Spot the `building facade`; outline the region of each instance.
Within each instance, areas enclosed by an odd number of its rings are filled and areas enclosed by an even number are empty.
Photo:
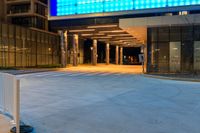
[[[192,72],[200,72],[200,33],[200,0],[164,0],[160,1],[150,0],[95,0],[92,1],[88,0],[79,0],[75,1],[67,0],[49,0],[49,18],[51,27],[55,30],[61,30],[75,34],[81,37],[93,40],[97,40],[97,42],[104,42],[105,45],[110,44],[116,47],[116,65],[119,60],[124,60],[118,58],[123,56],[119,54],[119,48],[128,47],[142,47],[145,55],[145,64],[147,72],[160,73]],[[118,29],[113,29],[112,25],[118,24]],[[130,39],[125,39],[128,35]],[[78,32],[69,32],[75,30]],[[120,34],[116,34],[116,32],[121,32]],[[101,26],[101,29],[97,28]]]
[[[200,70],[200,25],[192,24],[189,25],[171,26],[156,27],[150,28],[148,30],[149,35],[148,42],[148,54],[149,58],[148,62],[149,66],[149,72],[199,72]]]
[[[19,25],[27,27],[31,27],[46,30],[48,30],[48,22],[47,18],[48,14],[47,0],[5,0],[5,5],[6,17],[7,21],[13,24]]]
[[[11,68],[22,67],[39,67],[58,66],[60,63],[60,45],[59,47],[60,38],[57,34],[41,31],[31,29],[23,27],[10,24],[2,23],[0,23],[0,68],[8,68],[13,67]]]
[[[0,11],[0,68],[5,68],[28,67],[41,67],[60,66],[60,37],[57,33],[53,33],[48,31],[47,9],[47,1],[45,0],[0,0],[0,6],[1,10]]]

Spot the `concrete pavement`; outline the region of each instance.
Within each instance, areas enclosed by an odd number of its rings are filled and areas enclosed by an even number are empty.
[[[70,71],[86,72],[101,72],[116,73],[132,74],[141,74],[142,72],[142,66],[140,65],[116,65],[112,64],[108,65],[102,64],[98,64],[95,66],[89,65],[91,64],[87,65],[87,64],[85,65],[80,65],[77,67],[70,67],[70,66],[66,68],[62,69],[59,70]]]
[[[66,71],[38,73],[18,76],[21,78],[21,115],[23,121],[35,127],[35,132],[38,133],[134,133],[199,133],[200,129],[199,125],[200,121],[200,96],[200,83],[187,82],[164,80],[148,78],[141,75],[114,73],[109,73],[101,71],[83,72],[64,70]]]

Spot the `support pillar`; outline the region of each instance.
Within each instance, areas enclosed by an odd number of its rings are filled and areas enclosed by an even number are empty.
[[[148,59],[147,52],[148,54],[147,49],[147,44],[145,44],[143,48],[144,52],[144,65],[143,72],[146,73],[147,71],[147,57]]]
[[[65,68],[67,66],[68,58],[68,32],[66,30],[64,33],[64,47],[65,55],[64,53],[65,59]]]
[[[61,53],[61,64],[63,68],[66,67],[66,56],[65,45],[64,32],[63,31],[59,31],[60,39]]]
[[[123,65],[123,47],[120,47],[120,65]]]
[[[97,65],[97,55],[98,57],[97,52],[97,40],[93,40],[93,49],[92,53],[93,51],[92,56],[92,63],[93,65]]]
[[[73,66],[77,66],[78,64],[78,36],[79,35],[75,34],[73,36]]]
[[[116,64],[117,66],[119,63],[119,46],[116,46],[115,58]]]
[[[110,63],[110,44],[108,42],[106,45],[106,65],[109,65]]]

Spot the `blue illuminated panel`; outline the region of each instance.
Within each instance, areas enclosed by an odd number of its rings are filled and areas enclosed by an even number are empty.
[[[134,4],[134,9],[142,9],[157,8],[166,7],[167,3],[167,0],[133,0],[135,1]]]
[[[53,16],[62,16],[73,15],[86,14],[99,13],[103,13],[121,11],[135,10],[146,9],[158,8],[169,7],[183,6],[192,5],[198,5],[200,4],[200,0],[50,0],[50,15]]]
[[[103,0],[86,0],[88,1],[84,0],[77,0],[77,14],[81,14],[96,13],[103,12]]]
[[[133,0],[105,0],[104,3],[104,11],[106,12],[121,11],[129,10],[133,10]]]

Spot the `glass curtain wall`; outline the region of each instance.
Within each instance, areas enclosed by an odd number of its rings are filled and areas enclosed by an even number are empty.
[[[0,23],[0,68],[13,67],[29,67],[46,66],[59,65],[60,63],[60,54],[59,37],[58,35],[34,30],[26,28],[13,25]]]
[[[170,72],[174,73],[179,72],[199,72],[200,70],[200,26],[198,25],[191,25],[187,26],[180,26],[162,27],[158,27],[148,28],[148,71],[151,72]]]

